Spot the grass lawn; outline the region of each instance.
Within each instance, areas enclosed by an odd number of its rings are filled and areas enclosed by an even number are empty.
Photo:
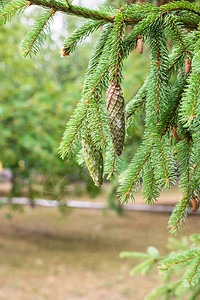
[[[57,209],[37,208],[32,209],[27,207],[23,213],[13,213],[13,218],[9,220],[5,217],[9,208],[1,208],[0,214],[0,300],[79,300],[121,300],[126,299],[143,300],[155,284],[159,284],[159,279],[156,271],[151,275],[144,277],[139,275],[133,278],[128,275],[130,270],[137,261],[129,259],[119,260],[119,251],[145,251],[146,247],[150,245],[158,247],[162,254],[166,252],[165,247],[169,234],[166,228],[169,215],[165,214],[130,212],[126,212],[122,218],[111,211],[106,212],[98,211],[80,210],[76,209],[65,215],[61,214]],[[200,217],[194,215],[189,217],[182,233],[189,234],[197,231],[200,225]]]

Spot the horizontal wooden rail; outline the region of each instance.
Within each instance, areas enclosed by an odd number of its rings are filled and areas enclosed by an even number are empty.
[[[98,210],[109,209],[108,205],[105,203],[86,201],[69,200],[64,202],[64,201],[53,200],[39,199],[35,199],[31,201],[27,198],[17,198],[15,197],[10,199],[7,197],[0,197],[0,203],[3,204],[10,204],[29,205],[33,202],[35,206],[39,206],[53,208],[57,207],[66,206],[73,208],[84,209],[91,209]],[[136,211],[166,213],[171,213],[173,210],[174,206],[172,205],[157,205],[138,204],[135,203],[131,204],[121,205],[121,209],[128,211]],[[195,214],[200,214],[199,210]],[[189,213],[194,214],[191,210]]]

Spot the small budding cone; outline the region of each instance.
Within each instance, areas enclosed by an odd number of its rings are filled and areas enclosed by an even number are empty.
[[[63,48],[61,48],[60,54],[61,52],[61,57],[63,57],[70,56],[70,52],[65,52],[67,51]]]
[[[191,59],[189,58],[188,57],[185,61],[185,73],[188,74],[190,72],[191,68]]]
[[[197,200],[193,195],[191,200],[192,204],[192,212],[196,212],[197,210],[198,204]]]
[[[137,42],[137,48],[139,53],[142,54],[143,52],[143,41],[141,36],[139,34]]]
[[[173,137],[178,141],[182,140],[181,139],[177,131],[177,125],[174,125],[172,131]]]
[[[125,104],[122,90],[120,86],[119,82],[115,82],[114,79],[110,84],[110,85],[106,94],[107,106],[107,111],[109,119],[111,133],[112,137],[112,141],[116,156],[120,156],[121,154],[123,149],[125,136]]]
[[[82,148],[85,162],[89,171],[90,175],[92,178],[96,186],[100,187],[102,185],[103,181],[103,158],[101,149],[97,149],[93,143],[89,131],[86,129],[82,139]]]

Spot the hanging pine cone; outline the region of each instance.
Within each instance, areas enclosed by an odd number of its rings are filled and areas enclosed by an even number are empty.
[[[143,41],[141,35],[138,35],[137,46],[138,51],[141,55],[143,52]]]
[[[82,138],[82,147],[84,158],[86,164],[90,174],[96,186],[100,187],[102,185],[103,181],[103,158],[101,149],[97,149],[93,143],[91,136],[88,130],[89,129],[86,129]]]
[[[190,72],[191,68],[191,59],[189,58],[188,57],[185,61],[185,73],[188,74]]]
[[[119,83],[113,80],[110,84],[109,88],[106,94],[107,106],[107,111],[110,123],[111,134],[112,136],[112,140],[116,156],[120,156],[121,154],[123,149],[125,136],[125,106],[123,94],[122,90]]]
[[[192,212],[196,212],[196,211],[198,207],[198,201],[197,200],[193,195],[191,200],[192,206]]]
[[[173,137],[178,141],[182,140],[181,139],[177,131],[177,124],[173,126],[172,131]]]
[[[66,50],[65,48],[61,48],[60,54],[61,52],[61,57],[71,56],[70,55],[70,50]]]

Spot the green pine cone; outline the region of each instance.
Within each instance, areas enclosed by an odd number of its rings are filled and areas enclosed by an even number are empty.
[[[88,130],[86,129],[82,138],[82,147],[84,159],[90,174],[96,186],[100,187],[102,185],[103,181],[103,160],[102,151],[101,149],[97,149],[95,145],[93,144],[91,136]]]
[[[119,156],[121,155],[123,149],[125,136],[125,104],[122,90],[120,85],[119,82],[112,81],[106,94],[107,98],[107,111],[110,123],[110,127],[111,131],[113,145],[115,152],[116,155]]]

